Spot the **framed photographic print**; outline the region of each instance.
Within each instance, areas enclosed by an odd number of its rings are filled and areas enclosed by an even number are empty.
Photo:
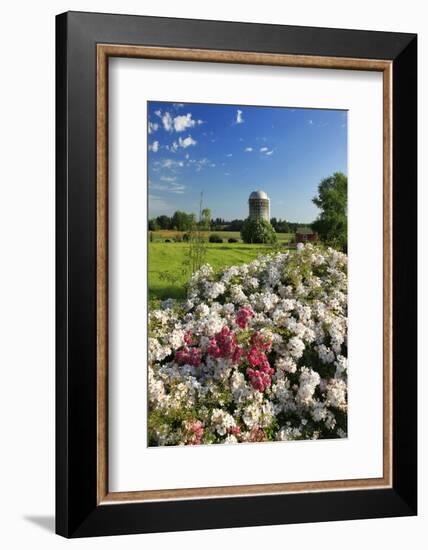
[[[57,533],[73,537],[414,515],[417,509],[416,430],[416,35],[406,34],[70,12],[57,16],[57,457]]]

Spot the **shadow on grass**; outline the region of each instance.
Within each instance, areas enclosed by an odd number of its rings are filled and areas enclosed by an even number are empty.
[[[261,251],[268,250],[273,250],[269,247],[266,247],[260,244],[243,244],[235,243],[237,244],[229,245],[223,245],[213,246],[212,248],[216,250],[221,250],[230,251],[236,248],[240,250],[240,251],[245,250],[250,250],[252,251],[256,249]]]
[[[186,289],[175,286],[168,286],[170,287],[154,288],[149,289],[149,300],[165,300],[171,298],[180,300],[184,300],[186,297]]]

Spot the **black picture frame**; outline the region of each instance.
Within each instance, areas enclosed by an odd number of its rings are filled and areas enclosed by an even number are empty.
[[[417,35],[410,34],[134,16],[69,12],[56,17],[56,394],[56,533],[66,537],[76,537],[342,520],[416,515],[417,506],[417,187]],[[96,288],[96,173],[97,169],[96,116],[96,46],[101,43],[318,56],[328,56],[392,61],[393,97],[392,122],[393,307],[393,384],[393,480],[391,488],[298,493],[224,498],[97,504],[97,457]]]

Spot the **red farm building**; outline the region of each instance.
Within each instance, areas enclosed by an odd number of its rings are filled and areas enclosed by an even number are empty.
[[[313,242],[318,240],[318,235],[313,230],[308,227],[298,227],[295,234],[295,240],[297,243],[300,242],[304,243],[305,242]]]

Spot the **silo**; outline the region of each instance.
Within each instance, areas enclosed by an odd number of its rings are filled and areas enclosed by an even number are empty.
[[[253,219],[258,219],[262,218],[269,222],[270,222],[270,200],[268,196],[264,191],[259,190],[251,193],[248,201],[249,203],[249,217]]]

